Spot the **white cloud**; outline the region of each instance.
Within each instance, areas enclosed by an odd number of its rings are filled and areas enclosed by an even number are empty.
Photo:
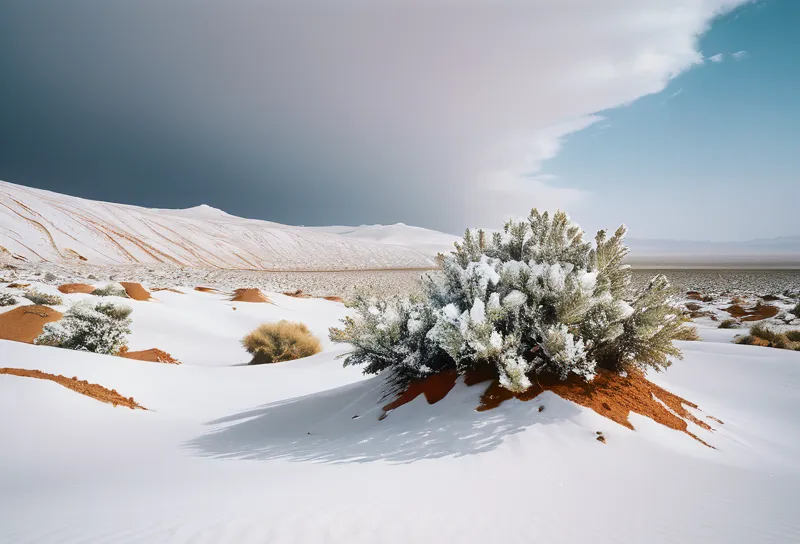
[[[597,121],[593,113],[627,104],[645,95],[662,91],[673,76],[704,61],[696,42],[714,16],[748,0],[497,0],[490,2],[455,2],[451,0],[274,0],[257,3],[233,0],[225,4],[185,2],[188,10],[176,9],[176,0],[168,8],[139,8],[137,3],[126,4],[117,21],[104,11],[103,25],[84,29],[94,50],[91,33],[116,34],[125,62],[104,72],[91,64],[92,78],[101,72],[109,81],[94,81],[95,88],[111,87],[103,96],[123,97],[126,104],[139,102],[152,115],[151,99],[156,96],[167,124],[191,127],[193,132],[297,174],[293,179],[313,179],[321,171],[349,180],[343,198],[353,198],[357,189],[400,179],[388,191],[411,193],[415,208],[427,210],[428,224],[442,228],[445,213],[450,225],[491,224],[501,213],[523,213],[533,205],[570,206],[588,197],[584,192],[526,176],[558,153],[564,137]],[[402,206],[391,192],[374,206]],[[73,67],[71,74],[82,85],[88,75]],[[84,17],[72,7],[69,16]]]
[[[749,53],[747,51],[741,50],[743,51],[738,51],[732,54],[731,56],[737,61],[742,60],[748,57],[749,57]]]
[[[724,60],[724,54],[720,53],[719,53],[707,58],[712,62],[717,63],[722,63]]]

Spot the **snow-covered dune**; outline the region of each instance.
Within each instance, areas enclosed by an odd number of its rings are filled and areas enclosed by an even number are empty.
[[[342,226],[312,227],[316,231],[339,234],[351,239],[375,242],[386,244],[413,248],[430,256],[435,256],[439,253],[446,253],[454,249],[453,243],[461,241],[460,237],[429,229],[397,223],[392,225],[364,225],[356,227]]]
[[[406,268],[426,268],[434,266],[433,258],[412,248],[341,236],[337,234],[257,220],[239,218],[205,205],[183,210],[163,210],[94,201],[26,187],[0,181],[0,258],[33,261],[89,263],[97,265],[156,264],[210,268],[270,270],[328,270]]]
[[[381,377],[368,378],[335,358],[347,348],[327,341],[325,331],[348,312],[341,303],[266,293],[274,303],[234,303],[223,293],[158,291],[150,301],[126,300],[133,307],[131,349],[162,348],[183,362],[181,366],[161,364],[0,340],[0,365],[78,377],[134,397],[147,411],[116,407],[79,394],[50,381],[0,374],[0,542],[353,543],[532,542],[553,543],[798,542],[800,522],[796,512],[800,491],[800,352],[730,344],[728,338],[680,344],[686,358],[650,380],[700,406],[691,412],[711,425],[713,431],[691,424],[690,430],[712,447],[636,413],[629,414],[635,431],[548,391],[528,402],[512,400],[484,413],[475,410],[485,386],[460,383],[442,400],[430,406],[422,396],[380,418],[386,399]],[[303,321],[323,342],[323,352],[309,358],[271,365],[241,366],[249,358],[237,340],[258,323],[281,319]],[[65,295],[65,304],[93,296],[78,293]],[[717,324],[699,322],[703,338]],[[55,292],[55,287],[33,283],[41,291]]]

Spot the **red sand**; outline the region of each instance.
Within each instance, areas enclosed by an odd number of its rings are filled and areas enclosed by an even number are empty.
[[[779,308],[768,304],[758,304],[754,307],[749,309],[744,308],[739,304],[734,303],[730,307],[723,309],[733,317],[741,319],[741,321],[758,321],[773,317],[779,313]]]
[[[467,372],[464,381],[469,386],[493,380],[482,396],[477,411],[484,411],[492,409],[512,398],[524,401],[532,400],[544,391],[550,391],[563,398],[590,409],[630,429],[635,430],[629,419],[630,412],[634,412],[649,418],[660,424],[685,433],[709,447],[713,447],[688,430],[687,420],[707,430],[713,430],[707,423],[694,416],[687,408],[698,409],[697,405],[675,395],[648,381],[642,372],[632,372],[626,377],[601,369],[591,383],[573,374],[564,381],[541,378],[524,393],[515,394],[502,387],[489,369]],[[429,404],[434,404],[446,396],[456,383],[456,371],[448,371],[413,383],[393,402],[385,406],[381,420],[389,411],[409,402],[424,393]],[[714,417],[715,422],[722,423]]]
[[[206,287],[198,286],[193,289],[196,291],[208,293],[216,293],[217,289],[209,287]]]
[[[326,300],[335,302],[344,303],[344,302],[343,298],[336,296],[324,296],[323,299]]]
[[[90,294],[95,291],[96,287],[86,284],[75,283],[73,284],[67,284],[59,286],[58,289],[61,293],[68,294],[79,293]]]
[[[124,406],[133,409],[137,409],[147,410],[136,402],[133,397],[127,398],[121,395],[115,390],[110,390],[100,385],[90,383],[84,380],[78,380],[76,376],[70,379],[62,375],[56,375],[36,370],[21,369],[15,368],[0,368],[0,375],[5,374],[10,375],[48,380],[52,381],[77,392],[103,402],[109,403],[115,406]]]
[[[120,282],[129,297],[134,300],[139,301],[148,301],[152,298],[150,292],[145,289],[140,283],[126,282]]]
[[[0,339],[9,340],[27,343],[32,343],[42,332],[44,325],[51,322],[57,321],[62,318],[62,314],[55,310],[46,306],[36,305],[31,306],[21,306],[7,312],[0,313]]]
[[[162,287],[158,287],[160,288],[152,288],[151,290],[154,292],[166,291],[175,293],[180,294],[185,294],[185,293],[179,290],[172,288]]]
[[[118,354],[118,356],[134,360],[179,365],[181,363],[166,352],[156,348],[137,351],[129,351],[127,347],[123,347]]]
[[[240,289],[236,289],[233,296],[230,300],[236,302],[259,303],[272,303],[272,301],[257,288],[242,288]]]

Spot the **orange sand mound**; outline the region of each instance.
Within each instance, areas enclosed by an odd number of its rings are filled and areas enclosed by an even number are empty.
[[[484,411],[492,409],[512,398],[524,401],[532,400],[544,391],[550,391],[565,399],[590,409],[630,429],[635,430],[628,418],[631,412],[643,415],[662,425],[685,433],[709,447],[713,447],[688,430],[687,420],[707,430],[713,430],[707,423],[694,416],[687,408],[698,409],[697,405],[673,394],[647,380],[642,372],[631,372],[625,377],[601,369],[591,382],[572,374],[564,381],[540,378],[530,389],[522,393],[515,394],[500,386],[499,381],[488,369],[465,374],[465,384],[469,386],[493,380],[482,396],[477,411]],[[420,394],[424,394],[431,405],[444,398],[457,381],[455,371],[448,371],[411,384],[396,400],[384,407],[383,419],[387,412],[409,402]]]
[[[344,303],[344,302],[343,298],[336,296],[324,296],[320,298],[322,298],[325,300],[342,303]]]
[[[90,294],[95,291],[96,287],[86,284],[75,283],[73,284],[65,284],[58,287],[58,289],[61,293],[68,294],[79,293]]]
[[[209,287],[206,287],[198,286],[193,289],[196,291],[208,293],[216,293],[217,289]]]
[[[143,287],[140,283],[126,282],[120,282],[129,297],[134,300],[139,301],[148,301],[151,299],[151,295],[149,291]]]
[[[127,347],[123,347],[118,354],[121,357],[140,361],[173,364],[179,365],[181,363],[166,352],[156,348],[137,351],[129,351]]]
[[[284,295],[296,298],[312,298],[312,295],[303,292],[303,291],[299,289],[293,292],[285,292],[283,293]]]
[[[127,398],[121,395],[115,390],[110,390],[100,385],[90,383],[84,380],[78,380],[76,376],[70,379],[62,375],[56,375],[36,370],[32,370],[15,368],[0,368],[0,374],[5,374],[23,377],[28,377],[53,381],[67,388],[100,401],[112,404],[115,407],[119,405],[133,409],[137,409],[147,410],[136,402],[133,397]]]
[[[235,290],[233,297],[229,300],[236,302],[261,303],[272,303],[272,301],[257,288],[241,288]]]
[[[155,292],[166,291],[175,293],[180,294],[185,294],[185,293],[179,290],[172,288],[164,287],[161,287],[157,288],[152,288],[151,291]]]
[[[22,306],[0,314],[0,339],[9,340],[27,343],[32,343],[42,332],[44,325],[51,322],[57,321],[62,318],[63,314],[47,306],[35,305],[31,306]]]
[[[413,400],[421,394],[423,394],[429,404],[434,404],[445,397],[455,385],[458,376],[456,370],[452,370],[432,375],[426,379],[412,382],[404,392],[394,401],[383,407],[384,412],[388,412]]]
[[[773,317],[779,313],[779,308],[768,304],[758,304],[753,308],[747,309],[738,304],[734,304],[729,307],[724,309],[727,312],[733,317],[741,319],[743,321],[757,321]]]

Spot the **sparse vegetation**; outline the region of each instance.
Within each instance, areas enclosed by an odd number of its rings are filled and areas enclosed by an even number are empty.
[[[800,330],[788,331],[782,332],[773,330],[761,324],[757,324],[750,328],[749,334],[736,340],[737,344],[753,345],[800,351]]]
[[[92,293],[94,295],[103,297],[106,296],[115,296],[125,298],[129,298],[125,289],[120,283],[109,283],[103,287],[95,289]]]
[[[798,302],[796,306],[790,311],[795,317],[800,318],[800,302]]]
[[[483,231],[467,231],[461,244],[443,260],[442,276],[428,277],[422,297],[383,299],[359,295],[350,305],[357,315],[344,319],[344,327],[331,329],[331,340],[353,344],[355,349],[346,357],[345,365],[362,364],[367,374],[389,370],[397,386],[451,369],[461,373],[481,369],[496,373],[501,387],[516,393],[528,390],[536,374],[547,374],[563,380],[572,374],[588,378],[600,368],[617,372],[646,368],[663,369],[669,365],[669,357],[681,357],[672,340],[696,338],[696,331],[683,324],[681,311],[670,302],[674,293],[664,275],[655,277],[644,288],[629,294],[631,270],[622,262],[629,251],[623,242],[627,230],[622,226],[610,237],[601,230],[593,243],[584,241],[582,231],[561,211],[552,216],[533,210],[527,220],[507,222],[502,233],[498,232],[489,239]]]
[[[57,295],[40,292],[34,288],[26,290],[23,295],[25,298],[38,305],[45,305],[49,306],[60,305],[63,303],[62,297]]]
[[[9,293],[0,293],[0,307],[12,306],[18,303],[17,299]]]
[[[33,342],[38,345],[44,345],[103,354],[117,354],[127,342],[127,336],[130,332],[131,321],[129,317],[132,311],[130,307],[104,302],[94,304],[88,301],[81,301],[70,307],[61,320],[45,325],[43,333]]]
[[[739,324],[735,319],[724,319],[720,324],[718,328],[723,329],[731,329],[738,328]]]
[[[305,324],[282,320],[276,323],[263,324],[243,338],[242,345],[253,357],[251,364],[265,364],[288,361],[310,356],[320,352],[321,348],[319,340],[313,336]]]

